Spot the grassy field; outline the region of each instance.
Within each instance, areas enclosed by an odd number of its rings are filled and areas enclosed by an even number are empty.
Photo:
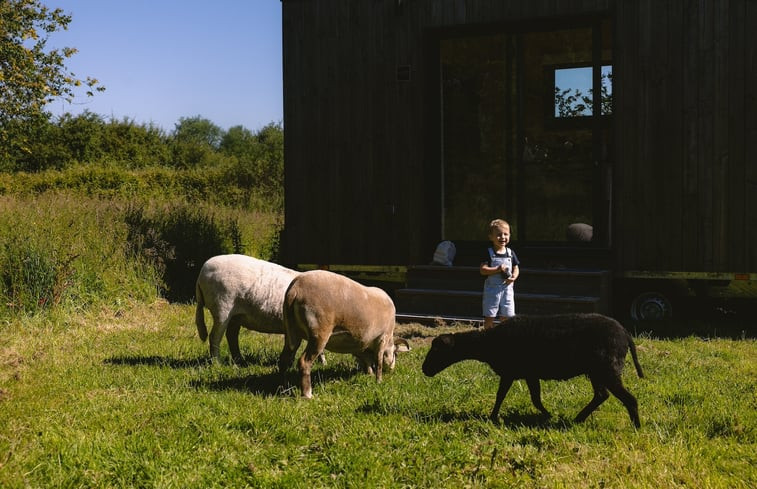
[[[277,376],[275,364],[283,338],[244,331],[239,339],[250,366],[212,365],[207,362],[207,345],[199,342],[193,322],[193,307],[157,302],[153,304],[103,308],[96,313],[50,314],[0,323],[0,488],[73,488],[352,487],[693,488],[754,488],[757,484],[757,343],[751,339],[684,338],[666,341],[647,334],[636,339],[646,379],[637,378],[629,360],[623,380],[639,401],[642,428],[635,431],[621,402],[612,397],[581,425],[570,421],[592,395],[587,379],[543,383],[544,405],[554,413],[551,420],[540,419],[522,382],[514,384],[503,406],[501,426],[488,422],[487,415],[493,405],[497,379],[487,366],[473,362],[459,363],[429,380],[419,370],[432,335],[451,329],[402,324],[398,330],[413,346],[381,384],[355,371],[351,357],[328,353],[329,365],[314,368],[314,400],[298,398],[296,371]]]

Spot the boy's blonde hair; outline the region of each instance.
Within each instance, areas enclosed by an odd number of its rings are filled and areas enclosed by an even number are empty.
[[[510,230],[510,226],[508,222],[502,219],[494,219],[489,223],[489,227],[488,234],[490,235],[496,230],[507,228],[508,232]]]

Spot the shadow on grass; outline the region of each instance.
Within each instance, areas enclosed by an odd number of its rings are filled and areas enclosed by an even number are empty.
[[[186,359],[180,359],[157,355],[147,356],[133,355],[135,356],[118,356],[105,359],[104,363],[112,365],[122,365],[135,366],[139,365],[156,366],[165,366],[177,369],[200,367],[211,365],[211,361],[209,356],[205,355],[199,357]],[[235,364],[241,368],[252,366],[263,366],[276,367],[278,357],[269,353],[263,352],[255,352],[251,354],[245,354],[243,362]],[[222,358],[221,363],[225,365],[230,365],[234,364],[230,357]]]
[[[215,391],[235,390],[246,392],[265,397],[299,396],[300,376],[298,371],[290,369],[284,373],[274,372],[266,374],[256,374],[211,381],[200,380],[191,382],[191,386],[197,389],[207,389]],[[345,380],[361,374],[357,369],[337,365],[317,368],[311,372],[311,381],[313,387],[323,383]]]
[[[501,427],[510,429],[529,428],[539,428],[557,430],[564,430],[571,426],[574,422],[561,416],[555,416],[547,417],[540,413],[524,413],[510,410],[499,416],[495,425]],[[454,411],[444,410],[431,413],[417,412],[411,415],[421,422],[430,423],[449,423],[475,421],[487,423],[492,423],[487,412]],[[377,399],[363,404],[356,409],[358,413],[383,415],[392,414],[409,414],[404,410],[397,409],[386,405]]]
[[[713,338],[730,339],[734,340],[757,339],[757,325],[752,318],[751,323],[738,320],[728,320],[724,319],[709,321],[700,319],[696,320],[679,320],[672,319],[657,321],[635,321],[629,320],[621,321],[628,331],[635,335],[644,335],[654,338],[669,340],[679,339],[693,336],[706,339]]]
[[[209,357],[200,357],[188,359],[180,359],[156,355],[150,356],[137,356],[122,356],[112,357],[104,360],[104,364],[115,365],[138,366],[143,365],[148,366],[163,367],[165,366],[176,369],[181,369],[199,367],[205,366],[211,363]]]
[[[511,429],[525,428],[562,429],[572,422],[554,416],[550,417],[545,416],[540,413],[526,413],[510,411],[503,414],[501,412],[495,425],[501,427]],[[473,421],[492,422],[489,417],[489,413],[455,412],[441,412],[436,414],[424,416],[427,421],[440,421],[446,423],[464,421]]]

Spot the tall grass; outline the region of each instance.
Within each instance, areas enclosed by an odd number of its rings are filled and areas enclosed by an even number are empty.
[[[612,397],[580,425],[571,420],[592,396],[587,379],[543,383],[543,400],[554,416],[544,421],[530,402],[526,386],[516,382],[504,402],[501,426],[494,425],[486,417],[493,404],[498,379],[483,363],[462,362],[429,379],[419,370],[434,329],[401,325],[397,332],[409,337],[414,349],[398,359],[398,366],[378,385],[373,378],[358,373],[350,356],[330,353],[327,365],[314,367],[314,400],[299,398],[295,370],[281,376],[274,372],[283,337],[243,331],[240,346],[251,363],[244,368],[207,363],[207,345],[197,341],[192,306],[155,303],[126,310],[31,319],[31,326],[0,325],[0,408],[0,486],[11,489],[25,487],[148,487],[155,488],[274,487],[457,487],[752,488],[757,480],[757,344],[752,340],[686,338],[675,340],[636,338],[646,378],[638,380],[630,363],[623,380],[639,401],[642,429],[634,429],[622,404]]]
[[[146,301],[155,296],[157,278],[151,268],[144,263],[127,256],[125,242],[126,227],[117,207],[109,202],[58,193],[51,193],[32,198],[0,197],[0,276],[2,280],[0,311],[30,313],[54,306],[63,306],[75,310],[100,302],[109,304],[127,301]]]
[[[159,296],[182,301],[192,300],[197,273],[204,260],[216,254],[235,252],[246,253],[265,259],[272,259],[276,252],[277,236],[282,224],[279,213],[221,206],[201,202],[193,203],[169,194],[162,198],[92,197],[69,191],[51,191],[39,194],[23,193],[12,196],[0,196],[0,317],[17,314],[28,315],[55,308],[74,310],[103,305],[152,302]]]
[[[46,170],[34,173],[23,172],[7,173],[0,172],[0,195],[23,195],[34,196],[48,192],[63,191],[70,194],[111,199],[132,200],[183,201],[231,208],[280,213],[283,209],[282,190],[272,185],[258,185],[253,177],[249,175],[250,169],[234,159],[218,166],[181,169],[153,166],[137,169],[126,169],[115,164],[104,163],[74,166],[63,170]]]

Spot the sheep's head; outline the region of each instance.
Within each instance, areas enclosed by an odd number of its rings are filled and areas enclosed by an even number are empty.
[[[423,373],[427,376],[433,376],[455,362],[454,348],[455,344],[455,339],[453,335],[449,334],[445,334],[439,336],[432,341],[431,348],[427,354],[422,367]]]
[[[393,343],[390,347],[385,349],[383,353],[382,361],[384,369],[392,370],[394,368],[396,361],[396,354],[402,352],[410,351],[411,349],[410,345],[405,339],[401,338],[396,338]]]

